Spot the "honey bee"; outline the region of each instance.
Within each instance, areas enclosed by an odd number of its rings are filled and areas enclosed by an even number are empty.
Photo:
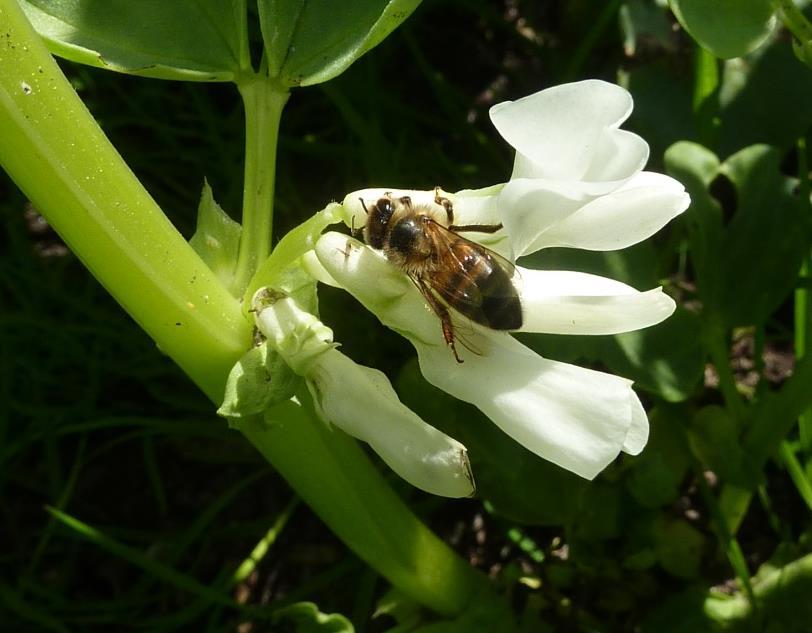
[[[499,255],[483,246],[461,236],[461,232],[495,233],[503,225],[455,225],[452,201],[440,196],[438,187],[435,191],[435,207],[429,204],[414,204],[409,196],[394,198],[387,193],[368,208],[362,198],[361,203],[367,215],[363,236],[366,243],[373,248],[381,250],[389,261],[403,271],[414,283],[431,309],[440,318],[444,339],[459,364],[463,362],[457,351],[451,309],[480,325],[496,330],[514,330],[520,328],[523,320],[520,299],[512,280],[515,270],[514,265]],[[438,208],[445,209],[445,224],[436,217],[443,214]]]

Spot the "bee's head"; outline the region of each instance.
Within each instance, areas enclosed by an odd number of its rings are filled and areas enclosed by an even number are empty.
[[[385,238],[386,230],[394,212],[395,205],[390,196],[385,195],[372,204],[368,206],[364,200],[360,199],[362,206],[367,214],[367,217],[363,232],[365,242],[372,247],[378,249],[383,248]]]

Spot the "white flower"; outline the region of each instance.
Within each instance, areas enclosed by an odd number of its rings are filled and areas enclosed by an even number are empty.
[[[294,372],[304,377],[319,417],[351,435],[368,443],[390,468],[411,484],[434,494],[450,497],[464,497],[473,495],[474,487],[466,450],[463,445],[427,424],[401,403],[386,376],[380,371],[357,364],[336,349],[331,330],[311,314],[301,309],[294,299],[281,293],[261,289],[252,301],[257,327],[266,337],[269,345],[280,354]]]
[[[494,234],[469,233],[465,235],[514,260],[544,247],[565,246],[596,250],[623,248],[647,238],[688,207],[689,199],[680,183],[663,175],[641,171],[648,157],[647,143],[632,133],[618,129],[633,109],[631,97],[622,87],[592,80],[557,87],[491,108],[491,118],[501,134],[517,151],[513,174],[508,184],[444,195],[453,203],[455,225],[503,223],[505,229]],[[444,342],[440,322],[412,282],[379,252],[339,233],[326,233],[314,249],[323,270],[314,272],[321,280],[345,288],[386,325],[408,338],[416,348],[422,373],[429,382],[460,399],[474,404],[506,433],[538,455],[591,480],[622,451],[637,455],[648,441],[648,420],[629,380],[540,357],[508,334],[458,319],[469,347],[456,346],[465,363],[457,363]],[[583,273],[531,270],[518,266],[515,281],[524,313],[521,331],[575,334],[613,334],[647,327],[666,319],[675,309],[674,302],[658,288],[643,293],[617,281]],[[434,205],[435,193],[372,188],[347,195],[342,206],[345,223],[359,229],[365,223],[367,207],[388,191],[393,198],[408,194],[415,205]]]

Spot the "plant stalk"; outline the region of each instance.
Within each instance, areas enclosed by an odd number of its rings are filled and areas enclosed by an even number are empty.
[[[283,108],[289,96],[289,92],[271,80],[260,75],[252,75],[250,79],[238,82],[238,87],[245,107],[245,159],[241,241],[235,275],[235,286],[238,296],[242,295],[259,266],[270,255],[273,223],[276,156],[280,121]]]

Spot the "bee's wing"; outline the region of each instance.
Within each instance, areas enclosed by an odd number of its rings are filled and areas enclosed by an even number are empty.
[[[475,274],[469,271],[465,263],[461,258],[468,249],[478,253],[489,265],[500,269],[509,281],[517,273],[514,264],[495,252],[452,231],[437,222],[432,221],[433,229],[431,233],[435,251],[443,262],[457,270],[457,275],[436,275],[425,280],[444,302],[474,321],[485,324],[481,311],[484,298]]]

